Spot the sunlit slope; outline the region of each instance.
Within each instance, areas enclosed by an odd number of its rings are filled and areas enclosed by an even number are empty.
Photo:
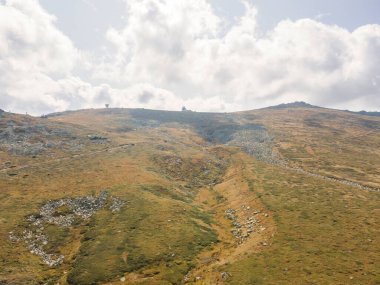
[[[14,166],[2,172],[1,186],[2,190],[1,208],[3,225],[1,229],[2,241],[2,267],[5,271],[0,278],[18,284],[38,284],[42,282],[69,282],[73,284],[92,284],[109,280],[118,280],[126,273],[138,270],[152,270],[157,281],[164,280],[179,282],[192,266],[197,253],[217,241],[217,236],[211,226],[212,216],[197,205],[191,203],[197,192],[197,186],[218,181],[223,173],[222,158],[223,154],[214,153],[212,149],[201,152],[196,146],[187,144],[181,140],[181,136],[187,137],[186,130],[175,130],[176,141],[159,146],[161,139],[155,132],[142,131],[126,143],[123,138],[119,138],[123,143],[119,144],[112,133],[107,134],[107,141],[100,139],[93,139],[86,134],[95,132],[96,137],[105,137],[105,132],[100,133],[93,129],[85,129],[81,134],[89,147],[78,154],[40,155],[45,157],[45,161],[33,162],[39,156],[23,157],[25,164],[21,165],[11,161]],[[68,229],[46,223],[42,232],[50,237],[45,248],[47,253],[65,256],[64,262],[57,267],[49,267],[42,262],[41,258],[30,253],[24,242],[10,242],[9,231],[23,237],[23,231],[33,230],[33,226],[25,220],[31,215],[38,216],[42,206],[49,200],[57,201],[63,198],[89,197],[98,194],[104,190],[126,203],[117,214],[107,211],[108,203],[88,220],[84,221],[78,219]],[[172,174],[161,165],[161,159],[180,159],[185,162],[183,168]],[[65,215],[70,210],[58,208],[57,216]],[[198,177],[194,168],[200,165],[204,168]]]
[[[229,284],[375,284],[380,282],[378,265],[380,261],[380,244],[378,240],[380,233],[380,192],[365,191],[355,188],[296,173],[292,170],[275,167],[248,158],[245,166],[246,176],[254,181],[255,194],[268,210],[272,211],[276,226],[276,232],[268,247],[258,253],[248,256],[242,260],[223,266],[220,271],[230,272],[231,276]]]
[[[309,171],[329,176],[350,180],[375,187],[380,188],[380,118],[355,114],[342,111],[320,108],[291,107],[287,108],[270,108],[249,112],[243,114],[254,121],[266,125],[276,144],[276,148],[283,158],[287,160],[291,166],[297,166]]]
[[[288,106],[237,113],[222,113],[170,112],[139,109],[115,109],[85,110],[61,113],[45,118],[37,118],[5,113],[0,118],[0,196],[0,269],[0,282],[8,284],[211,284],[379,284],[380,248],[376,238],[380,235],[379,168],[379,118],[307,106],[297,107]],[[53,257],[65,256],[60,264],[49,266],[41,254],[31,253],[37,247]],[[339,179],[370,186],[368,190],[342,183]],[[334,177],[338,180],[329,180],[324,177]],[[99,200],[106,191],[106,198]]]
[[[353,181],[377,188],[380,186],[380,117],[368,116],[343,111],[307,106],[289,105],[289,107],[275,107],[246,112],[217,114],[213,113],[179,112],[166,112],[162,111],[114,109],[115,110],[73,112],[52,119],[61,122],[75,123],[91,127],[95,124],[98,129],[120,134],[128,132],[129,136],[133,136],[133,130],[144,128],[153,128],[177,124],[192,129],[207,141],[217,143],[239,145],[230,142],[234,140],[234,135],[258,126],[266,129],[272,141],[272,146],[279,158],[288,163],[292,167],[299,167],[308,171],[324,175]]]

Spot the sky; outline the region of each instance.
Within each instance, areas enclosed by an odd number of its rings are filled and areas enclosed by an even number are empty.
[[[285,1],[263,0],[41,0],[0,0],[0,110],[37,115],[60,111],[87,108],[102,108],[106,104],[115,107],[179,110],[183,107],[196,111],[225,112],[254,109],[288,102],[301,101],[324,107],[354,110],[380,111],[380,0],[308,0],[289,0]]]

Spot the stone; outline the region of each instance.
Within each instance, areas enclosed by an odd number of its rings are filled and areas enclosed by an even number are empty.
[[[227,281],[232,275],[230,273],[226,272],[222,272],[221,274],[221,278],[225,281]]]
[[[9,232],[9,239],[13,242],[18,242],[23,241],[28,250],[32,253],[40,257],[44,263],[51,267],[60,265],[64,259],[64,255],[57,255],[46,252],[45,247],[49,242],[48,237],[44,232],[44,224],[53,224],[59,227],[71,227],[75,218],[80,218],[84,220],[87,220],[99,210],[104,207],[107,202],[108,194],[106,191],[102,191],[98,197],[94,196],[88,196],[76,198],[65,198],[58,200],[48,200],[40,209],[39,214],[26,216],[25,221],[29,223],[24,230],[19,234],[15,234],[13,231]],[[115,209],[119,210],[124,203],[121,199],[112,197],[112,202],[117,201],[116,207],[113,202],[110,208],[113,213]],[[68,208],[68,213],[57,215],[58,210],[63,206]]]

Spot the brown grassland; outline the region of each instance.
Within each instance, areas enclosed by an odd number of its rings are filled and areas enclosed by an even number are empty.
[[[0,284],[262,284],[380,284],[380,122],[380,118],[327,109],[290,107],[272,108],[229,114],[215,114],[114,109],[88,110],[61,113],[47,118],[36,118],[6,113],[0,114],[0,134],[10,129],[16,145],[26,141],[30,144],[53,145],[33,154],[12,153],[7,135],[0,142]],[[115,214],[103,207],[88,220],[76,221],[72,226],[65,228],[50,224],[44,228],[49,237],[46,250],[66,257],[61,265],[50,267],[43,263],[40,257],[29,252],[24,243],[11,241],[8,232],[24,230],[27,215],[37,214],[46,201],[100,194],[103,189],[126,202]],[[287,166],[265,162],[249,155],[239,147],[227,145],[229,138],[237,129],[253,125],[263,126],[271,136],[273,151]],[[232,231],[249,224],[249,218],[256,220],[252,234],[235,237]],[[355,182],[371,190],[327,180],[322,177]],[[228,218],[226,211],[233,209],[237,219]],[[44,126],[35,130],[29,126]],[[299,167],[306,172],[294,171]]]

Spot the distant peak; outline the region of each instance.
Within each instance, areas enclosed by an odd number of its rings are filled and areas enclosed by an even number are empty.
[[[275,106],[269,107],[270,108],[277,108],[275,109],[284,108],[320,108],[317,106],[315,106],[302,101],[296,101],[296,102],[280,104]]]
[[[362,110],[363,111],[358,111],[358,112],[346,110],[346,112],[362,115],[371,116],[380,117],[380,112],[376,111],[370,112]]]

